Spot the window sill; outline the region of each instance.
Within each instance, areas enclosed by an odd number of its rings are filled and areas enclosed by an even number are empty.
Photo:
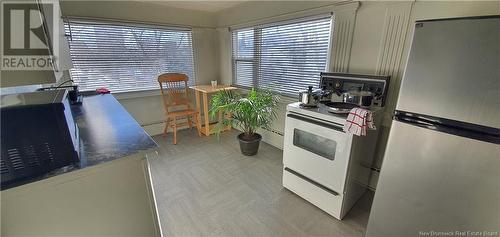
[[[160,96],[161,94],[161,90],[159,89],[150,89],[148,90],[129,91],[119,92],[111,92],[111,93],[115,98],[119,100],[126,99],[130,99],[155,96]],[[88,93],[92,94],[96,92],[92,90],[88,91],[81,91],[82,94]],[[189,88],[192,85],[188,85]]]
[[[152,90],[134,91],[126,92],[122,92],[112,93],[112,94],[115,98],[119,100],[126,99],[131,99],[144,97],[157,96],[161,95],[161,93],[160,89],[154,89]]]
[[[280,100],[279,103],[286,104],[297,102],[298,102],[297,98],[289,95],[279,95]],[[231,85],[236,87],[240,90],[244,92],[242,93],[248,93],[251,89],[251,88],[239,86],[237,85]]]
[[[296,102],[300,101],[298,99],[290,96],[281,95],[280,98],[280,102],[284,104],[287,104]]]

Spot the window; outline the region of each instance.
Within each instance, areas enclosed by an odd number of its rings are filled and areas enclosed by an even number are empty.
[[[330,36],[331,14],[312,18],[300,19],[283,23],[236,30],[232,32],[233,42],[233,62],[234,82],[237,86],[246,87],[268,88],[286,95],[295,96],[300,89],[304,89],[308,86],[319,86],[320,73],[326,69]]]
[[[193,58],[192,35],[190,29],[178,28],[164,28],[157,26],[150,26],[88,21],[71,21],[65,24],[65,30],[69,37],[70,51],[73,67],[70,71],[73,80],[79,85],[81,90],[94,90],[105,86],[113,92],[122,92],[158,89],[157,76],[162,73],[173,72],[179,72],[189,75],[189,84],[194,84],[195,79]]]

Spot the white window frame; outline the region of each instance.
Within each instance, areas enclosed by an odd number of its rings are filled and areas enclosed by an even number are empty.
[[[232,74],[232,84],[240,88],[244,89],[259,88],[259,80],[256,75],[258,75],[258,64],[260,60],[257,57],[260,44],[259,45],[259,40],[261,40],[262,33],[262,28],[296,23],[310,21],[323,18],[330,18],[329,36],[328,43],[327,54],[324,71],[327,71],[330,67],[332,48],[334,33],[333,29],[334,21],[334,16],[332,11],[327,13],[319,14],[308,16],[304,16],[298,17],[291,19],[283,20],[252,26],[247,26],[239,28],[230,28],[231,45],[232,49],[231,52]],[[239,58],[235,57],[235,50],[238,50],[238,47],[235,47],[234,37],[233,34],[239,31],[244,31],[247,30],[254,30],[254,46],[254,52],[251,58],[247,58],[243,57]],[[245,62],[254,62],[253,73],[253,86],[251,87],[239,85],[237,83],[237,74],[236,65],[238,61]],[[295,96],[289,93],[281,94],[281,96],[290,97]],[[319,86],[319,80],[318,83]]]
[[[117,25],[122,25],[126,27],[136,27],[149,28],[157,30],[161,30],[182,31],[190,32],[191,41],[192,69],[192,74],[193,76],[189,78],[191,86],[196,84],[196,71],[197,71],[195,58],[194,33],[192,28],[186,27],[179,27],[175,26],[163,25],[155,23],[145,22],[127,21],[123,21],[111,19],[89,18],[70,17],[72,18],[65,18],[64,21],[65,25],[69,23],[69,27],[71,30],[71,22],[86,22],[97,25],[99,24],[108,25],[106,24]],[[159,85],[154,88],[148,88],[133,90],[122,90],[113,92],[113,89],[111,92],[119,99],[125,99],[142,97],[151,96],[161,95]],[[70,42],[72,38],[72,33],[70,29],[70,33],[66,32],[66,36]],[[165,72],[159,72],[162,73],[167,73]]]

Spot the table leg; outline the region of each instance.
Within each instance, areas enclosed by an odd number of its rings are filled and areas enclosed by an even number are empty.
[[[197,115],[196,120],[197,125],[201,131],[201,111],[200,107],[201,105],[200,96],[200,92],[196,90],[195,91],[196,108],[196,109],[198,113],[198,117]]]
[[[218,113],[218,126],[221,126],[219,129],[221,129],[223,132],[224,128],[223,130],[222,125],[219,123],[222,123],[223,117],[224,112],[220,111]]]
[[[225,114],[227,119],[231,119],[232,117],[232,113],[229,112]],[[231,125],[228,125],[226,128],[226,130],[231,130],[232,126],[231,128]]]
[[[205,135],[208,136],[210,135],[210,129],[209,118],[208,97],[207,93],[203,93],[203,105],[204,113],[205,131]]]

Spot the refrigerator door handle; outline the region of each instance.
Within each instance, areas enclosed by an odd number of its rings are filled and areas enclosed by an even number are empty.
[[[420,127],[437,131],[455,135],[474,139],[497,144],[500,144],[500,128],[487,127],[479,125],[474,124],[470,124],[458,121],[441,118],[437,118],[432,116],[396,110],[393,120]]]
[[[411,118],[409,117],[395,116],[395,120],[399,121],[413,124],[428,127],[435,127],[435,123],[428,122],[424,120]]]

